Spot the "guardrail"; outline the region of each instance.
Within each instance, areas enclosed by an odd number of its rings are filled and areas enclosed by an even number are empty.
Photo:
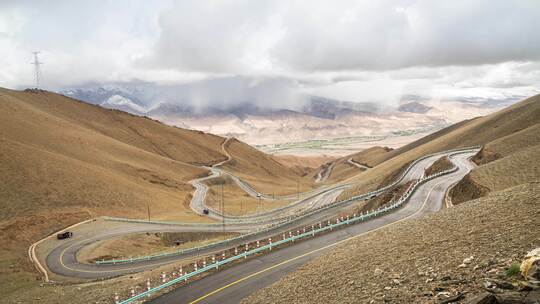
[[[398,179],[391,184],[379,189],[330,204],[306,211],[307,212],[293,216],[284,217],[275,219],[273,224],[264,229],[259,230],[224,240],[215,242],[202,246],[172,252],[122,259],[116,259],[96,261],[95,264],[116,264],[129,263],[155,259],[186,254],[193,252],[199,251],[244,239],[276,229],[319,212],[361,199],[369,198],[374,195],[378,195],[383,192],[395,186],[400,183],[411,169],[419,162],[427,158],[438,155],[448,153],[451,155],[477,150],[481,146],[473,146],[473,147],[454,149],[426,155],[412,162]],[[123,220],[129,222],[149,223],[147,221],[126,219],[107,218],[111,220]],[[171,222],[164,222],[156,221],[153,223],[176,225],[182,224]],[[196,224],[185,224],[186,226],[191,225],[198,225]],[[201,225],[213,225],[211,224],[198,224]],[[221,226],[221,224],[214,224],[217,226]]]
[[[473,147],[459,148],[453,149],[434,153],[423,156],[413,161],[407,168],[400,176],[397,180],[390,184],[384,187],[367,193],[352,197],[355,200],[383,192],[395,186],[400,183],[413,167],[419,162],[427,158],[451,152],[465,151],[477,149],[481,148],[481,146],[471,146]],[[351,187],[353,183],[349,183],[323,189],[321,192],[311,195],[309,198],[337,189]],[[308,198],[304,198],[303,200],[284,206],[274,209],[271,212],[273,213],[281,211],[292,208],[301,203]],[[226,218],[232,219],[241,220],[243,216],[229,216]],[[351,202],[347,199],[333,203],[332,206],[342,203]],[[248,219],[253,218],[259,216],[264,216],[263,213],[256,214],[250,215]],[[215,213],[223,216],[220,212],[207,206],[206,207],[211,210]],[[272,220],[274,221],[289,217],[279,217]]]
[[[125,259],[115,259],[107,260],[95,261],[95,264],[119,264],[150,260],[158,258],[162,258],[172,256],[187,254],[193,252],[199,251],[210,248],[225,244],[228,244],[236,241],[245,239],[252,236],[265,232],[269,231],[276,228],[276,226],[272,226],[267,228],[259,230],[224,240],[218,241],[205,245],[182,250],[177,251],[151,255],[146,256],[136,257]]]
[[[257,247],[248,251],[249,244],[245,244],[245,252],[228,257],[216,261],[214,255],[214,262],[206,264],[206,257],[202,268],[195,267],[193,271],[179,276],[167,282],[152,288],[148,286],[148,290],[136,295],[122,301],[114,300],[119,304],[127,304],[148,297],[152,294],[178,283],[185,281],[199,274],[209,271],[217,269],[221,266],[232,262],[273,248],[284,244],[291,243],[299,239],[309,237],[313,237],[317,234],[352,224],[362,222],[389,212],[400,207],[407,202],[421,184],[446,174],[456,172],[459,168],[454,165],[454,167],[423,178],[414,182],[401,197],[397,201],[386,206],[383,206],[371,212],[350,215],[336,219],[333,225],[329,220],[325,226],[320,222],[317,229],[313,224],[307,232],[305,227],[302,233],[297,229],[297,235],[291,235],[289,231],[289,237],[285,237],[281,240],[274,242],[270,239],[266,245],[259,246],[260,241],[257,241]],[[450,155],[465,153],[469,151],[459,151],[461,152],[451,153]]]

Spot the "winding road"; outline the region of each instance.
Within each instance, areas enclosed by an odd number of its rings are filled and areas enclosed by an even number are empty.
[[[353,166],[357,167],[362,170],[367,170],[371,168],[367,166],[357,162],[352,158],[350,158],[346,161]]]
[[[183,259],[217,252],[230,247],[286,231],[296,227],[308,225],[330,218],[356,202],[352,201],[344,204],[335,205],[321,211],[248,238],[194,252],[123,264],[93,264],[83,263],[77,260],[77,254],[83,247],[100,240],[131,233],[144,232],[221,231],[223,227],[218,224],[196,224],[168,225],[156,223],[135,223],[100,220],[80,225],[77,229],[73,239],[59,241],[55,239],[48,241],[52,250],[46,255],[45,262],[50,271],[68,277],[84,279],[99,279],[142,271]],[[421,186],[406,206],[388,215],[332,233],[306,241],[271,254],[232,267],[223,272],[232,276],[222,281],[222,271],[188,285],[202,287],[188,288],[191,296],[187,297],[183,294],[181,298],[194,299],[198,296],[212,291],[210,287],[223,286],[227,282],[231,283],[233,278],[239,279],[241,274],[255,273],[270,267],[274,267],[263,272],[271,275],[253,276],[249,278],[263,277],[252,282],[259,288],[269,284],[274,276],[281,277],[273,274],[274,270],[284,274],[295,269],[294,265],[310,259],[326,248],[349,237],[407,218],[439,210],[446,190],[450,185],[463,177],[473,166],[467,159],[476,152],[465,154],[459,154],[450,158],[460,168],[457,172],[434,179]],[[317,194],[302,204],[314,208],[332,203],[343,189],[338,186]],[[422,159],[415,164],[400,181],[404,182],[422,177],[426,168],[445,153]],[[245,232],[264,227],[269,223],[262,222],[238,221],[230,223],[225,227],[227,231]],[[239,297],[216,300],[214,294],[204,299],[213,303],[236,303]],[[156,301],[171,301],[170,294]],[[235,283],[229,288],[246,284]],[[237,291],[236,294],[241,295],[246,291]],[[229,290],[234,290],[239,287],[235,287]]]
[[[237,303],[255,291],[271,284],[287,274],[294,271],[307,262],[341,244],[360,237],[365,234],[399,222],[436,212],[444,207],[443,201],[446,189],[453,183],[459,180],[474,167],[467,159],[477,152],[453,155],[451,160],[459,169],[455,172],[429,181],[419,187],[405,206],[393,212],[369,221],[349,226],[343,229],[301,242],[296,244],[247,261],[210,275],[180,287],[151,301],[156,304],[175,303],[218,303],[222,304]]]

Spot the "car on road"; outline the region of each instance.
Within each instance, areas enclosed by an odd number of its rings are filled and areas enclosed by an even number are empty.
[[[74,235],[72,234],[74,233],[68,231],[61,233],[59,233],[57,235],[57,239],[61,240],[64,239],[70,238]]]
[[[209,210],[208,209],[204,209],[203,212],[203,214],[208,215],[209,214]]]

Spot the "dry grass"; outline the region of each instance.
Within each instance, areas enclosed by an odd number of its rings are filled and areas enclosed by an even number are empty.
[[[150,119],[91,105],[49,92],[20,92],[0,88],[0,199],[1,258],[0,287],[2,294],[15,293],[36,286],[36,272],[29,263],[26,252],[31,243],[64,227],[89,218],[102,215],[138,218],[145,218],[149,204],[153,219],[203,222],[208,220],[191,211],[189,204],[194,189],[186,182],[209,173],[197,165],[211,165],[227,159],[221,148],[224,138],[206,133],[171,127]],[[262,184],[281,173],[285,178],[274,179],[274,187],[279,188],[280,181],[295,185],[295,172],[278,164],[268,156],[239,142],[233,146],[240,146],[234,152],[235,161],[240,167],[230,166],[237,171],[243,171],[245,176],[262,177]],[[54,287],[46,290],[61,293],[65,289]],[[48,297],[50,303],[63,302]],[[267,171],[272,172],[274,176],[266,176]],[[254,161],[257,168],[250,165]]]
[[[280,200],[270,201],[260,200],[251,196],[246,193],[229,177],[226,176],[213,179],[207,182],[209,186],[209,190],[206,197],[206,204],[216,210],[222,211],[222,184],[223,186],[223,197],[225,214],[232,215],[244,215],[262,212],[280,207],[291,202],[289,201]]]
[[[440,303],[437,293],[442,290],[455,294],[466,292],[466,299],[482,289],[483,279],[490,270],[508,267],[531,249],[540,246],[540,209],[538,205],[540,198],[540,183],[530,183],[491,194],[486,197],[419,219],[405,221],[359,237],[336,247],[270,286],[258,291],[243,301],[245,303],[365,303]],[[464,258],[474,256],[473,263],[465,268],[458,268]],[[377,268],[383,273],[378,275]]]
[[[361,164],[365,165],[369,167],[373,167],[381,163],[388,158],[388,153],[392,151],[392,148],[376,146],[371,148],[370,148],[354,154],[348,156],[355,161]]]
[[[309,174],[323,164],[333,161],[335,157],[325,155],[317,156],[307,156],[285,155],[273,155],[272,157],[277,161],[283,165],[292,169],[299,174],[303,176]]]
[[[93,243],[82,248],[77,254],[78,260],[90,262],[103,259],[120,258],[143,256],[154,254],[171,252],[203,245],[233,237],[238,234],[232,233],[198,233],[162,233],[130,234],[111,238]]]
[[[521,140],[525,141],[537,127],[535,127],[540,121],[540,95],[536,95],[490,115],[462,122],[441,130],[400,148],[387,152],[389,159],[369,170],[350,179],[359,183],[356,187],[345,192],[340,198],[343,198],[374,189],[385,177],[399,169],[402,165],[424,155],[449,149],[477,145],[485,145],[498,140],[513,141],[509,138],[513,134],[528,133]]]
[[[311,173],[311,177],[314,178],[321,169],[325,166],[332,165],[332,169],[326,181],[327,184],[330,184],[345,180],[358,174],[364,170],[348,162],[349,158],[360,164],[364,165],[368,167],[373,167],[385,160],[388,153],[391,149],[389,148],[376,146],[357,153],[345,156],[326,163],[322,165]]]
[[[235,139],[232,139],[227,142],[226,149],[233,159],[222,166],[236,175],[246,181],[256,189],[261,192],[268,194],[284,195],[297,193],[297,182],[301,192],[313,189],[315,185],[312,179],[307,177],[302,177],[292,169],[283,165],[270,156],[254,148]]]
[[[443,156],[437,160],[429,167],[425,169],[425,176],[429,176],[433,174],[447,170],[448,170],[454,167],[453,163],[449,160],[447,156]]]

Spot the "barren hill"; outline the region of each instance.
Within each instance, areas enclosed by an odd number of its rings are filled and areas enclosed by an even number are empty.
[[[295,193],[298,187],[300,191],[311,189],[314,185],[313,181],[306,177],[301,177],[300,173],[282,164],[273,158],[258,150],[236,139],[231,139],[225,144],[225,148],[232,158],[230,161],[224,163],[223,167],[234,173],[254,186],[262,192],[269,194],[274,194],[279,195]]]
[[[310,175],[315,179],[319,173],[328,170],[327,176],[325,180],[327,182],[334,182],[344,180],[354,176],[363,170],[373,167],[389,158],[390,152],[392,149],[385,147],[376,146],[362,151],[333,160],[322,165]]]
[[[146,218],[149,207],[152,219],[161,219],[192,221],[207,220],[193,213],[188,206],[193,188],[186,182],[209,173],[198,165],[211,165],[228,159],[221,146],[225,138],[201,132],[171,127],[150,119],[115,110],[109,110],[49,92],[32,90],[24,92],[0,89],[0,177],[3,181],[0,185],[1,208],[0,225],[4,229],[13,231],[22,225],[35,225],[36,231],[45,228],[39,235],[85,218],[101,215]],[[257,179],[270,180],[277,186],[281,180],[292,184],[300,176],[289,168],[283,167],[269,156],[238,141],[231,139],[229,147],[233,158],[227,165],[228,170],[242,172],[258,185]],[[257,167],[249,167],[252,162]]]
[[[540,95],[536,95],[495,113],[485,116],[461,122],[427,136],[400,148],[391,151],[385,154],[386,159],[372,169],[351,178],[359,182],[359,186],[343,194],[343,197],[377,187],[388,176],[394,174],[407,163],[423,155],[449,149],[477,145],[485,145],[489,148],[491,142],[495,143],[499,140],[507,140],[515,134],[513,141],[518,141],[523,132],[533,132],[531,128],[540,123]],[[528,134],[523,141],[528,141]]]
[[[540,95],[530,98],[494,114],[461,123],[434,134],[395,151],[396,156],[365,172],[358,175],[357,180],[365,180],[364,187],[373,187],[385,172],[395,170],[402,164],[421,154],[452,148],[481,144],[485,146],[473,159],[479,166],[454,187],[451,194],[452,201],[458,205],[423,218],[407,220],[360,236],[343,244],[319,257],[272,285],[255,293],[243,302],[248,303],[290,302],[299,303],[310,303],[314,301],[329,303],[445,303],[466,301],[482,291],[486,277],[494,277],[512,280],[507,270],[513,263],[520,262],[527,251],[540,246],[540,216],[539,212],[540,186]],[[469,259],[471,264],[463,264],[465,259]]]

